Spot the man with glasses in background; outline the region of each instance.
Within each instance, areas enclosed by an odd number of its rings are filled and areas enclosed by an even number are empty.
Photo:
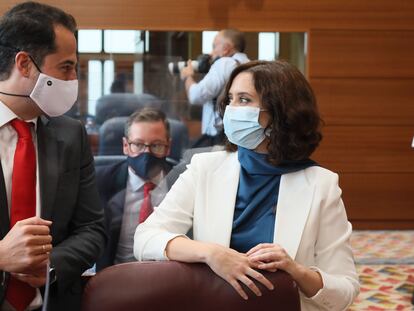
[[[108,238],[108,243],[103,256],[97,261],[97,271],[108,266],[136,260],[133,254],[133,238],[137,225],[145,220],[153,211],[153,202],[161,200],[157,196],[165,195],[168,190],[166,185],[161,182],[172,166],[167,162],[166,158],[169,153],[171,144],[169,124],[164,113],[157,109],[147,107],[132,114],[125,125],[125,137],[123,137],[123,152],[127,157],[125,161],[115,164],[97,168],[97,181],[101,199],[105,209],[106,227]],[[158,186],[157,192],[151,191]]]

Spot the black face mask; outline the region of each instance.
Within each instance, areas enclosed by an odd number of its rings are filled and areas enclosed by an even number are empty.
[[[165,157],[159,158],[155,156],[149,152],[145,152],[133,157],[128,156],[127,160],[128,164],[135,172],[138,176],[145,180],[149,180],[153,178],[159,174],[167,165]]]

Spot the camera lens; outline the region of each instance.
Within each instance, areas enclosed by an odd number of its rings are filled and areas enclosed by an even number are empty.
[[[192,60],[191,64],[195,72],[203,73],[207,73],[209,70],[211,66],[211,60],[210,55],[206,54],[202,54],[197,57],[197,60]],[[176,62],[172,62],[168,63],[168,68],[169,72],[173,75],[175,74],[179,74],[182,69],[187,66],[187,62],[183,61],[180,61]]]
[[[184,68],[186,66],[186,62],[182,61],[178,61],[180,62],[170,62],[168,65],[169,72],[172,74],[179,74],[182,68]]]

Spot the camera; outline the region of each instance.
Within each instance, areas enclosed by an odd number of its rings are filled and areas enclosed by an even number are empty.
[[[202,73],[207,73],[210,69],[212,63],[210,54],[202,54],[197,57],[197,60],[192,60],[191,64],[195,72]],[[182,69],[187,66],[187,62],[185,61],[181,61],[177,62],[170,62],[168,65],[169,72],[172,74],[179,74]]]

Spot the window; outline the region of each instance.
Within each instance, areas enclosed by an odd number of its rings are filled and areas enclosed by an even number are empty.
[[[202,34],[202,53],[205,54],[209,54],[211,53],[214,39],[218,32],[219,31],[203,31]]]
[[[78,52],[83,53],[100,53],[102,50],[102,30],[79,30],[78,33]]]
[[[102,62],[98,60],[92,60],[88,62],[88,115],[95,115],[96,109],[96,100],[102,96]]]
[[[86,29],[78,31],[79,73],[79,97],[71,115],[84,121],[88,119],[89,127],[93,125],[95,134],[105,121],[116,116],[128,116],[139,107],[149,104],[162,109],[168,117],[180,120],[187,126],[190,140],[196,140],[201,133],[202,105],[189,105],[183,82],[178,74],[171,74],[168,69],[168,64],[194,57],[201,53],[207,54],[211,53],[214,39],[218,31],[187,32],[181,31],[111,30]],[[253,32],[246,34],[247,47],[246,54],[252,59],[272,60],[282,58],[287,60],[303,70],[305,62],[304,55],[304,49],[306,45],[304,33]],[[91,142],[95,153],[108,154],[99,149],[98,139]],[[103,105],[98,114],[96,110],[97,102]],[[122,151],[122,146],[117,146],[116,152]],[[119,139],[116,143],[121,144],[123,139]],[[202,79],[202,75],[198,74],[197,79]],[[188,139],[182,142],[187,146]],[[99,101],[102,96],[106,97]]]
[[[258,36],[258,59],[261,60],[269,60],[269,61],[277,59],[279,55],[279,33],[277,32],[261,32]]]
[[[144,42],[141,38],[141,31],[127,30],[104,30],[104,51],[107,53],[142,53],[144,50]]]

